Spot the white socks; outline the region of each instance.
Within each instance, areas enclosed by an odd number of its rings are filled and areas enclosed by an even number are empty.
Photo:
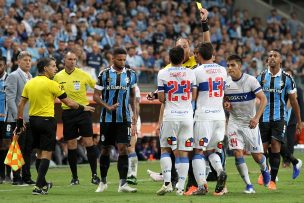
[[[171,182],[171,175],[172,161],[169,153],[165,153],[161,154],[161,156],[160,162],[162,173],[164,178],[164,182]]]
[[[128,177],[132,176],[137,177],[138,160],[138,158],[136,152],[132,152],[134,153],[130,153],[128,156],[128,163],[129,161],[128,168],[128,175],[127,175]]]
[[[251,185],[251,182],[249,176],[247,164],[246,165],[244,158],[242,157],[238,157],[240,158],[235,158],[235,163],[238,171],[242,178],[245,183],[245,184],[250,185]]]
[[[205,156],[200,154],[195,154],[192,159],[193,172],[198,186],[203,186],[206,182],[206,165]]]

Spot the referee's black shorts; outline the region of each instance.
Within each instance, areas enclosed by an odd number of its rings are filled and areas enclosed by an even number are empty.
[[[33,149],[38,149],[44,151],[54,151],[55,149],[56,139],[56,135],[57,123],[54,117],[45,117],[31,116],[30,119],[30,125],[32,132],[33,139],[33,143],[32,145]]]
[[[279,141],[282,143],[284,143],[286,128],[286,121],[284,120],[279,120],[279,121],[261,122],[260,121],[259,125],[261,136],[262,142],[265,143],[271,143],[271,139],[274,139]]]
[[[125,144],[129,145],[131,137],[131,132],[130,123],[124,123],[107,122],[103,123],[100,123],[100,141],[103,146],[106,146],[118,144]]]
[[[92,115],[91,112],[89,112],[81,110],[70,109],[68,110],[63,110],[62,114],[63,128],[63,132],[64,140],[70,140],[78,138],[79,136],[86,137],[92,137],[93,135],[92,119]]]

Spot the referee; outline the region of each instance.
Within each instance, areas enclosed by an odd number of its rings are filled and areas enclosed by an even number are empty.
[[[96,146],[93,143],[93,138],[92,116],[90,112],[84,112],[80,110],[76,109],[72,109],[66,105],[62,103],[62,108],[63,134],[64,138],[67,142],[68,148],[68,160],[72,174],[72,179],[70,183],[72,185],[78,185],[79,181],[77,171],[77,138],[82,135],[83,142],[86,148],[88,160],[91,168],[92,176],[91,183],[98,185],[100,181],[99,177],[97,175],[97,154],[98,154]],[[87,98],[86,91],[87,87],[94,88],[96,82],[90,75],[78,68],[76,68],[77,58],[75,53],[70,51],[65,54],[64,60],[64,69],[55,75],[54,80],[58,82],[62,87],[70,98],[82,105],[88,105],[89,103]]]
[[[281,143],[284,143],[284,139],[285,135],[287,118],[287,111],[286,107],[288,98],[296,117],[297,123],[296,127],[300,133],[302,129],[302,126],[299,105],[297,101],[296,94],[296,86],[294,81],[292,77],[284,71],[283,71],[281,67],[282,63],[282,58],[280,52],[277,50],[273,50],[268,53],[267,63],[268,61],[268,68],[260,74],[257,78],[267,98],[267,104],[263,114],[260,120],[260,131],[264,149],[264,153],[266,153],[269,145],[270,145],[272,150],[268,151],[269,157],[269,162],[271,169],[271,180],[268,186],[269,190],[276,190],[276,182],[275,182],[278,172],[280,164],[280,155]]]
[[[22,95],[21,100],[18,106],[18,115],[16,131],[19,135],[24,129],[23,116],[23,111],[28,100],[30,104],[29,110],[30,122],[33,138],[33,148],[37,148],[37,157],[36,166],[38,173],[36,184],[32,192],[33,195],[45,195],[52,186],[52,184],[46,182],[45,177],[49,167],[50,160],[52,156],[52,151],[55,151],[56,133],[56,128],[57,124],[54,118],[54,100],[57,96],[63,103],[71,108],[80,110],[81,111],[94,111],[94,108],[89,106],[84,106],[75,102],[67,97],[66,93],[61,89],[59,84],[51,79],[57,70],[55,59],[51,58],[42,58],[37,62],[38,76],[26,83]]]

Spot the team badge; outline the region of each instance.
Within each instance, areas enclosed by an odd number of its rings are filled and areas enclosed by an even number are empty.
[[[281,88],[282,87],[284,86],[284,82],[282,80],[280,83]]]
[[[168,137],[167,139],[167,143],[170,145],[176,145],[177,144],[177,140],[176,137]]]
[[[105,137],[102,133],[101,137],[101,141],[104,142],[105,141]]]
[[[263,80],[262,82],[263,86],[267,81],[268,80]]]
[[[188,138],[185,142],[185,146],[188,147],[192,147],[193,145],[193,138]]]
[[[74,85],[74,89],[76,90],[80,90],[80,81],[73,81]]]
[[[222,149],[223,147],[223,143],[221,142],[220,141],[217,145],[218,149]]]
[[[125,82],[128,84],[130,81],[129,77],[126,77]]]
[[[208,143],[208,140],[205,136],[203,139],[202,137],[199,141],[199,146],[203,146]]]

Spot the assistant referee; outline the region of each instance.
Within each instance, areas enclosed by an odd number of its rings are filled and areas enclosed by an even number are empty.
[[[48,170],[52,153],[55,149],[56,135],[56,128],[57,124],[54,118],[54,101],[57,96],[63,103],[71,108],[86,111],[94,111],[94,108],[89,106],[83,106],[68,98],[66,93],[61,89],[59,84],[50,78],[53,78],[57,69],[55,59],[51,58],[42,58],[37,62],[38,76],[26,83],[22,95],[21,100],[18,106],[18,115],[16,131],[18,135],[24,130],[23,125],[23,111],[26,104],[29,100],[30,106],[29,110],[30,122],[30,126],[32,130],[33,138],[33,148],[37,148],[37,157],[36,166],[38,173],[36,184],[33,190],[32,194],[37,195],[42,195],[47,194],[52,185],[52,184],[46,182],[45,177]]]

